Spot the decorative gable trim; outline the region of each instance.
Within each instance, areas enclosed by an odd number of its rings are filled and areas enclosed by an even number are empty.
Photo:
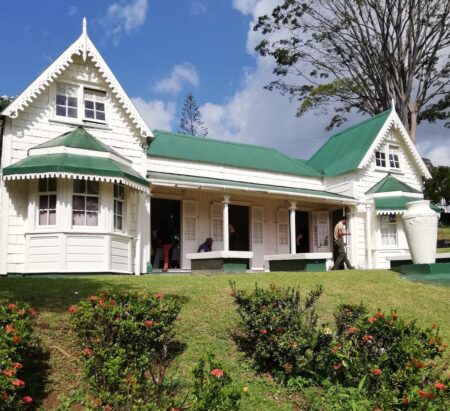
[[[153,134],[145,122],[100,54],[90,39],[84,30],[82,35],[68,48],[40,75],[0,114],[13,118],[17,118],[20,111],[23,111],[33,101],[70,66],[75,55],[82,56],[84,60],[87,54],[90,58],[99,71],[102,77],[111,89],[112,93],[118,100],[129,117],[134,126],[138,129],[142,137],[153,137]]]
[[[422,175],[426,178],[431,178],[431,175],[407,132],[396,112],[394,108],[392,110],[371,146],[357,167],[360,169],[368,166],[370,162],[375,158],[375,153],[383,144],[388,132],[394,127],[398,129],[404,144],[413,158],[416,165],[419,169]]]

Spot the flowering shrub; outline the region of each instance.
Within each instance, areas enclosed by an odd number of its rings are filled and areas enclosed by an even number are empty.
[[[39,342],[33,331],[33,317],[36,313],[34,309],[31,309],[28,305],[20,303],[12,304],[0,306],[0,410],[15,410],[26,409],[33,406],[33,399],[29,394],[28,377],[33,368],[33,355],[38,352]]]
[[[217,360],[210,353],[206,359],[202,358],[192,372],[194,376],[193,399],[192,406],[188,408],[193,411],[230,411],[239,410],[239,405],[241,397],[241,390],[233,384],[229,374]]]
[[[72,319],[72,326],[81,341],[80,354],[83,359],[85,372],[90,386],[97,399],[98,404],[110,409],[128,409],[134,406],[143,408],[143,404],[156,404],[159,408],[163,407],[167,390],[173,388],[168,382],[165,374],[171,359],[171,346],[174,336],[173,327],[180,310],[180,304],[172,299],[165,299],[162,293],[147,297],[125,294],[111,294],[105,293],[98,296],[92,296],[76,306],[69,307]]]
[[[416,323],[403,321],[395,310],[388,314],[378,311],[371,316],[363,315],[364,311],[361,306],[340,306],[336,316],[338,333],[324,357],[322,365],[327,368],[330,380],[346,387],[362,386],[367,396],[373,399],[377,406],[385,410],[407,405],[419,407],[426,399],[428,410],[449,400],[448,389],[448,378],[438,371],[434,360],[441,357],[446,345],[438,333],[438,328],[425,330],[418,327]],[[347,329],[340,327],[344,323]]]
[[[262,289],[256,285],[254,291],[250,293],[242,290],[237,290],[235,284],[231,282],[232,294],[237,306],[237,311],[241,319],[242,340],[259,370],[264,371],[269,371],[284,379],[297,375],[314,373],[316,352],[331,338],[322,332],[317,325],[318,318],[316,314],[314,305],[322,293],[322,288],[318,287],[310,292],[302,304],[299,290],[289,288],[285,289],[279,288],[275,285],[271,285],[269,289]]]

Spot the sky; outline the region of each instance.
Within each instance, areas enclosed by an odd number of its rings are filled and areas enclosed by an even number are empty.
[[[264,90],[264,86],[274,79],[272,72],[273,62],[256,54],[254,48],[260,38],[252,29],[259,15],[269,13],[280,0],[6,0],[1,0],[0,17],[2,24],[2,48],[0,70],[0,95],[17,96],[81,34],[82,17],[88,18],[88,34],[151,129],[179,130],[180,114],[185,96],[190,92],[194,95],[210,137],[272,147],[294,157],[307,159],[338,129],[331,132],[324,130],[331,116],[323,113],[310,113],[299,118],[294,115],[298,104],[277,92]],[[424,124],[419,126],[417,148],[422,156],[430,158],[434,165],[450,165],[450,131],[441,124]],[[352,114],[342,128],[350,126],[363,118],[360,114]]]

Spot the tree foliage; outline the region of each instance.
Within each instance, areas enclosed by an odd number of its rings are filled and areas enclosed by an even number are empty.
[[[208,130],[201,119],[201,115],[199,111],[198,107],[192,93],[189,93],[185,99],[183,108],[181,113],[180,126],[180,133],[187,134],[195,136],[201,136],[205,137],[208,133]]]
[[[450,167],[440,166],[432,169],[431,171],[432,179],[425,180],[424,187],[424,194],[425,198],[430,200],[435,203],[444,198],[448,205],[450,202]]]
[[[15,99],[12,97],[4,96],[0,96],[0,112],[1,112]]]
[[[266,86],[270,91],[275,89],[298,100],[300,104],[297,112],[299,116],[310,110],[322,109],[326,111],[330,108],[335,112],[328,128],[339,125],[346,120],[345,114],[353,110],[374,115],[390,108],[394,98],[396,110],[414,142],[417,123],[423,119],[432,121],[450,119],[450,0],[308,0],[285,0],[268,15],[261,16],[253,30],[263,33],[264,39],[255,47],[261,56],[271,56],[275,61],[274,73],[278,78]]]

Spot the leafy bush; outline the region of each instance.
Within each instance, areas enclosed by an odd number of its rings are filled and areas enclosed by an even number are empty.
[[[257,368],[262,371],[269,371],[284,379],[297,375],[314,375],[314,364],[317,351],[331,339],[317,326],[318,318],[315,311],[315,304],[323,291],[319,286],[310,292],[302,304],[299,289],[282,289],[273,284],[267,289],[260,288],[256,285],[254,291],[249,293],[243,290],[237,290],[235,283],[231,283],[232,292],[241,320],[240,324],[243,335],[242,342],[254,361]]]
[[[448,392],[448,378],[442,376],[433,360],[440,358],[446,346],[438,332],[438,328],[424,330],[418,327],[416,322],[404,322],[394,310],[389,315],[379,311],[372,316],[363,315],[364,311],[362,306],[348,306],[340,306],[335,316],[340,331],[330,346],[328,352],[322,358],[322,364],[328,371],[329,380],[345,387],[361,387],[369,398],[381,408],[391,409],[406,403],[418,406],[426,400],[427,406],[438,405],[449,399]],[[342,329],[343,324],[348,328]]]
[[[34,372],[34,357],[39,351],[39,341],[34,333],[33,326],[33,318],[36,312],[26,304],[20,303],[15,304],[11,303],[6,306],[0,306],[0,410],[18,410],[34,407],[33,399],[30,395],[29,388],[29,376]]]
[[[222,364],[216,361],[213,355],[209,354],[206,359],[202,358],[192,372],[194,376],[193,399],[192,405],[189,409],[193,411],[231,411],[238,410],[241,397],[241,390],[234,385],[228,372],[224,370]]]
[[[76,306],[69,307],[69,311],[72,315],[72,325],[81,343],[80,350],[83,360],[86,377],[99,405],[103,404],[112,409],[127,409],[133,406],[150,409],[155,405],[159,408],[171,405],[171,396],[167,394],[173,391],[174,387],[165,376],[172,357],[171,352],[174,342],[173,328],[181,307],[179,303],[173,299],[164,299],[162,293],[147,297],[125,294],[113,294],[105,293],[98,296],[92,296]]]

